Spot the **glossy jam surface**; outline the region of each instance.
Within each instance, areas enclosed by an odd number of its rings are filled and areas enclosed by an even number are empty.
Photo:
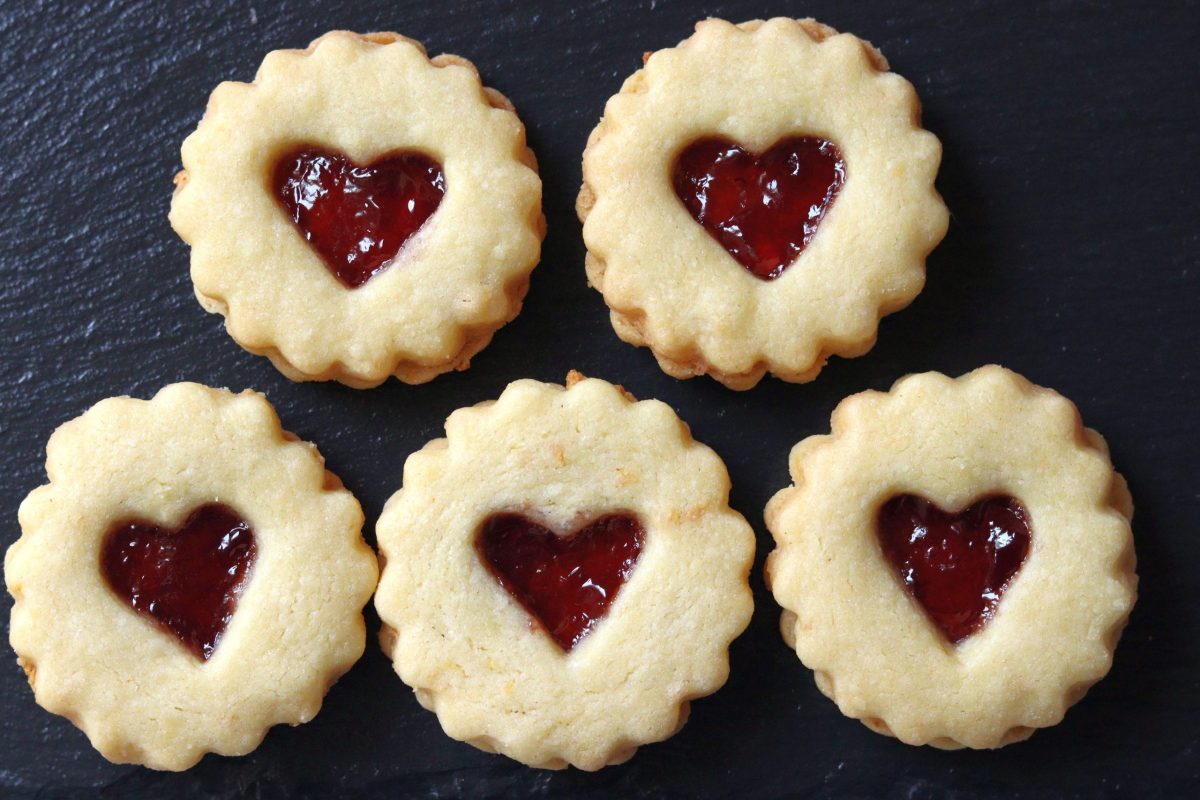
[[[645,538],[644,528],[636,517],[626,513],[609,514],[596,519],[567,536],[561,536],[519,514],[494,514],[485,521],[478,535],[476,546],[481,558],[504,588],[537,620],[559,647],[568,652],[597,625],[634,569]]]
[[[948,513],[922,496],[898,495],[883,503],[877,515],[877,531],[883,553],[896,570],[901,581],[948,640],[956,644],[981,629],[991,617],[1005,590],[1024,562],[1031,546],[1030,518],[1022,504],[1012,496],[986,495],[958,513]]]
[[[793,137],[782,140],[758,156],[723,138],[705,138],[692,143],[677,156],[672,175],[674,191],[695,220],[755,277],[769,281],[779,277],[808,245],[846,180],[846,165],[835,143],[814,137]]]
[[[195,509],[179,529],[166,529],[142,520],[125,520],[114,525],[107,534],[101,554],[101,572],[112,590],[138,612],[146,615],[176,637],[197,659],[209,660],[236,609],[238,598],[252,571],[256,553],[255,537],[247,522],[226,505],[206,504]]]
[[[421,152],[396,152],[365,166],[354,163],[340,153],[305,146],[281,156],[274,166],[271,187],[286,213],[338,280],[349,288],[359,288],[388,265],[408,239],[418,231],[439,206],[446,189],[441,165]]]

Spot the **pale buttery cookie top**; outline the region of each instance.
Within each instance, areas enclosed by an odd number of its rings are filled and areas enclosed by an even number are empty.
[[[446,422],[446,438],[432,441],[405,462],[403,488],[390,499],[376,527],[385,566],[375,603],[385,627],[381,639],[399,674],[424,706],[436,712],[447,735],[536,767],[597,769],[629,758],[638,746],[670,737],[686,720],[690,700],[712,693],[727,680],[729,643],[746,627],[753,607],[747,579],[754,552],[754,535],[744,519],[727,505],[729,480],[723,463],[710,449],[694,441],[672,409],[658,401],[638,402],[610,383],[573,375],[565,387],[521,379],[509,385],[497,401],[455,411]]]
[[[766,521],[778,545],[767,561],[767,580],[782,608],[782,633],[843,713],[908,743],[992,749],[1028,737],[1034,729],[1056,724],[1091,685],[1105,675],[1136,596],[1130,498],[1122,478],[1113,470],[1103,438],[1082,425],[1076,408],[1063,397],[998,366],[987,366],[954,380],[933,372],[903,378],[888,393],[866,392],[845,399],[832,414],[832,435],[808,437],[791,453],[792,486],[779,492],[766,507]]]
[[[267,356],[292,380],[336,380],[360,388],[376,385],[392,374],[409,383],[424,382],[445,371],[462,368],[520,308],[544,233],[540,179],[520,121],[504,96],[484,86],[472,64],[452,54],[429,59],[420,44],[396,34],[332,32],[304,49],[269,52],[251,84],[227,82],[218,86],[196,131],[185,140],[170,220],[177,233],[191,245],[191,273],[198,299],[207,310],[225,315],[228,332],[244,349]]]
[[[872,347],[880,317],[907,305],[923,286],[925,257],[947,231],[948,213],[933,185],[942,152],[937,138],[920,127],[917,94],[868,43],[810,20],[776,19],[735,24],[711,18],[698,24],[694,35],[676,47],[652,53],[609,102],[583,156],[584,181],[577,206],[588,251],[587,270],[590,283],[602,292],[618,335],[627,342],[650,347],[664,371],[680,379],[706,373],[733,389],[750,389],[767,371],[789,382],[813,380],[830,355],[857,356]]]
[[[325,467],[316,448],[284,432],[265,398],[184,383],[166,387],[148,402],[124,397],[106,399],[55,432],[46,448],[49,484],[32,491],[19,508],[22,537],[6,552],[5,580],[14,600],[9,637],[41,706],[74,722],[108,760],[170,770],[188,769],[208,751],[237,756],[254,750],[272,724],[301,724],[315,716],[330,685],[361,656],[366,641],[362,610],[378,577],[374,554],[361,538],[362,513],[356,500]]]

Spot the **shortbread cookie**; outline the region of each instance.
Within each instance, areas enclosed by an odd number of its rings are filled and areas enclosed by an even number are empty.
[[[55,432],[46,448],[49,484],[32,491],[19,508],[22,537],[7,551],[4,576],[13,599],[10,639],[40,705],[73,721],[108,760],[168,770],[186,770],[208,752],[239,756],[256,748],[271,725],[312,720],[331,684],[361,656],[366,639],[362,611],[378,577],[374,555],[360,536],[363,517],[357,501],[325,467],[316,448],[285,432],[265,397],[182,383],[166,387],[148,402],[124,397],[106,399]]]
[[[714,18],[699,23],[693,36],[676,47],[651,54],[607,105],[583,156],[583,185],[577,205],[586,244],[588,281],[604,295],[616,333],[628,343],[650,347],[664,372],[681,379],[705,373],[733,389],[751,389],[767,371],[786,381],[812,381],[830,355],[860,356],[873,346],[880,317],[908,305],[924,285],[924,260],[945,234],[949,215],[933,185],[942,152],[937,138],[919,126],[920,108],[914,89],[868,43],[810,20],[778,19],[734,25]]]
[[[197,297],[206,310],[224,315],[229,333],[245,350],[266,356],[292,380],[336,380],[359,389],[379,384],[391,374],[408,383],[422,383],[448,370],[465,369],[498,328],[518,314],[544,236],[540,179],[520,121],[506,97],[483,85],[472,63],[451,54],[429,59],[420,44],[393,33],[359,35],[338,31],[319,38],[306,51],[284,50],[268,53],[252,84],[225,82],[216,88],[200,126],[182,145],[183,166],[169,216],[174,229],[192,246],[191,271]]]
[[[778,544],[767,563],[767,580],[782,608],[782,634],[843,713],[904,742],[946,748],[994,748],[1029,737],[1035,729],[1053,725],[1109,670],[1114,649],[1136,598],[1130,497],[1123,479],[1113,470],[1103,438],[1083,426],[1076,408],[1063,397],[998,366],[986,366],[955,380],[934,372],[905,377],[887,393],[865,392],[843,400],[832,415],[832,435],[808,437],[793,448],[790,464],[794,485],[778,493],[766,507],[766,521]]]
[[[376,528],[385,566],[375,604],[384,625],[380,641],[423,706],[436,712],[447,735],[536,767],[595,770],[628,759],[640,745],[671,737],[686,721],[690,700],[712,693],[727,680],[729,643],[746,627],[753,607],[747,579],[754,552],[754,535],[744,519],[727,505],[729,481],[724,465],[712,451],[692,439],[686,426],[660,401],[636,401],[617,386],[572,374],[566,388],[523,379],[510,384],[497,401],[455,411],[446,422],[446,438],[432,441],[406,461],[402,488],[387,504]]]

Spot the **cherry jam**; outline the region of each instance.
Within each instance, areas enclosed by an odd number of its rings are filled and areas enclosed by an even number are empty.
[[[499,582],[542,626],[561,649],[568,652],[597,625],[634,569],[645,538],[645,532],[637,517],[626,513],[609,514],[592,521],[569,536],[563,537],[517,513],[502,513],[490,516],[482,526],[476,540],[477,552]]]
[[[220,503],[201,505],[190,514],[181,527],[173,531],[142,520],[124,520],[112,526],[106,536],[101,553],[101,571],[110,588],[137,612],[148,616],[178,639],[197,659],[209,660],[236,609],[238,598],[250,576],[256,555],[255,537],[248,523],[236,512]]]
[[[846,166],[838,147],[829,140],[812,137],[785,138],[760,155],[752,154],[735,143],[719,138],[704,138],[690,144],[676,157],[671,178],[675,192],[694,219],[738,262],[758,278],[769,281],[780,277],[811,241],[846,181]]]
[[[1031,537],[1029,518],[1024,506],[1010,495],[992,495],[982,498],[959,513],[948,513],[923,497],[907,494],[892,497],[879,508],[877,529],[882,552],[897,572],[903,584],[949,641],[956,644],[979,630],[992,617],[999,600],[1028,555]]]
[[[365,166],[356,164],[340,153],[307,146],[288,153],[276,161],[270,186],[285,212],[334,275],[348,288],[360,287],[390,264],[406,241],[421,228],[439,206],[446,189],[441,164],[424,154],[408,151],[393,153]]]

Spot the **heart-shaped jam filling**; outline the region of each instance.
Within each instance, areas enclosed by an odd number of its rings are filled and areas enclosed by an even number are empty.
[[[106,536],[101,553],[101,572],[112,590],[138,612],[153,619],[199,659],[209,660],[236,609],[237,601],[251,573],[256,554],[255,537],[248,523],[240,515],[223,504],[211,503],[196,508],[179,528],[173,531],[139,519],[116,522]]]
[[[674,191],[695,220],[743,266],[761,280],[772,280],[779,277],[808,245],[846,180],[846,165],[837,147],[832,141],[811,137],[788,137],[758,156],[723,138],[703,138],[687,146],[675,160],[672,177]]]
[[[1020,502],[1009,495],[987,495],[958,513],[949,513],[923,497],[908,494],[894,496],[880,507],[877,518],[877,531],[883,553],[895,569],[902,583],[948,640],[956,644],[979,630],[993,615],[1000,598],[1023,563],[1029,551],[1031,535],[1028,513]]]
[[[591,631],[606,614],[611,604],[632,572],[639,556],[645,534],[643,527],[636,517],[625,512],[601,516],[567,536],[561,536],[519,514],[501,513],[490,516],[483,524],[476,540],[476,547],[481,558],[504,588],[537,620],[559,647],[568,652]]]
[[[424,154],[406,151],[393,153],[364,166],[354,163],[343,154],[307,146],[284,154],[274,165],[271,187],[286,213],[336,278],[348,288],[357,288],[388,266],[408,239],[418,231],[439,206],[446,188],[441,165]]]

